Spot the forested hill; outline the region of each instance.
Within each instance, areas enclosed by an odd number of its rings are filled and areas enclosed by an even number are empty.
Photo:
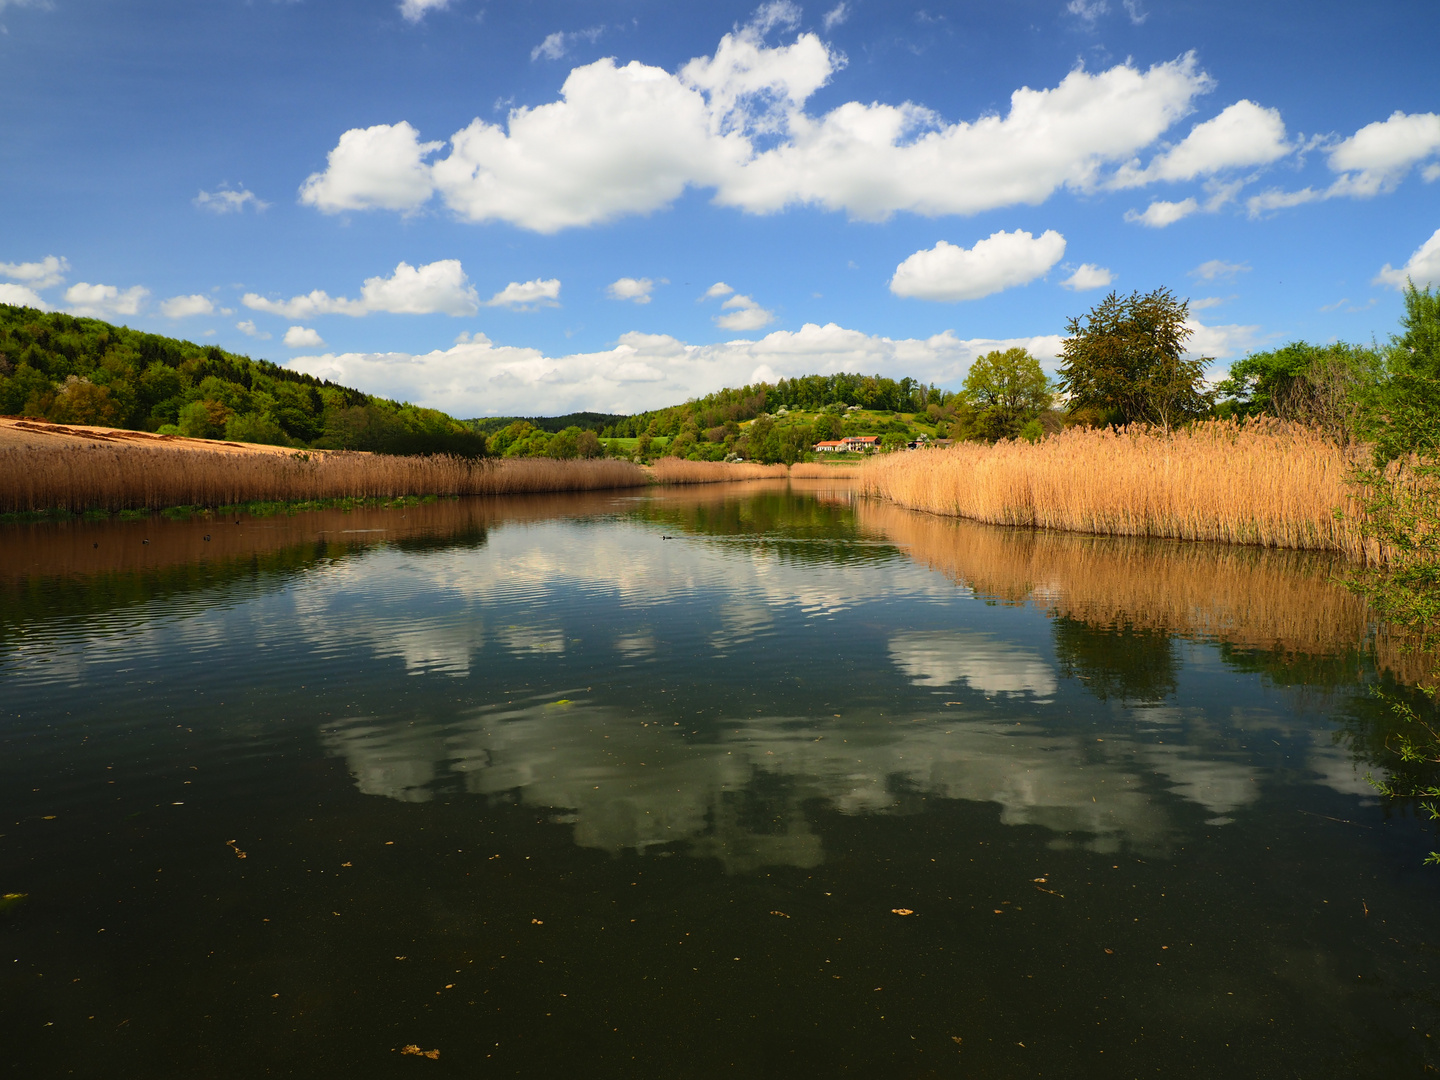
[[[484,454],[485,438],[442,412],[392,401],[211,346],[141,332],[95,320],[0,303],[0,414],[39,417],[59,422],[100,425],[304,448],[353,449],[397,453],[456,453],[474,457]]]
[[[956,394],[908,377],[897,380],[875,375],[842,373],[830,375],[814,375],[725,389],[682,404],[618,419],[600,430],[601,437],[636,437],[648,431],[651,435],[674,436],[689,424],[702,431],[733,422],[744,422],[764,413],[783,408],[816,411],[832,406],[856,406],[870,410],[911,413],[923,412],[931,405],[944,407]]]

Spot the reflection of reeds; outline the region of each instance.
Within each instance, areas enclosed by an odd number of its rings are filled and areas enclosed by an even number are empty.
[[[535,459],[478,462],[452,457],[398,457],[364,454],[291,455],[236,455],[131,446],[85,445],[81,446],[20,446],[0,448],[0,512],[150,509],[184,505],[216,506],[255,502],[436,495],[484,495],[591,490],[643,486],[648,482],[643,470],[629,462]]]
[[[865,490],[909,508],[998,524],[1029,526],[1098,534],[1216,541],[1287,548],[1336,551],[1359,557],[1365,552],[1346,479],[1348,462],[1342,450],[1307,428],[1276,423],[1236,424],[1217,420],[1168,435],[1146,429],[1120,430],[1072,429],[1038,443],[1010,442],[989,446],[965,443],[951,449],[887,455],[866,462],[861,476]]]
[[[842,463],[826,464],[818,463],[797,463],[791,466],[789,473],[791,478],[851,480],[859,476],[858,463]]]
[[[661,458],[651,466],[651,472],[658,482],[664,484],[692,484],[757,479],[785,479],[788,473],[787,468],[784,464],[766,465],[750,463],[708,462],[693,461],[674,458]]]
[[[1378,666],[1408,683],[1422,683],[1436,660],[1405,650],[1402,643],[1375,631],[1365,600],[1334,581],[1335,556],[1216,544],[1183,544],[1132,538],[1109,538],[1050,531],[1008,529],[910,512],[881,501],[861,500],[854,505],[859,523],[903,548],[917,561],[986,596],[1011,604],[1033,603],[1054,614],[1096,626],[1123,627],[1218,640],[1244,648],[1316,656],[1345,656],[1373,645]]]

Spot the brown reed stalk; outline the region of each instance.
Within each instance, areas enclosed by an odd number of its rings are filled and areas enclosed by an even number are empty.
[[[1114,430],[1074,428],[1037,443],[964,444],[948,449],[891,454],[867,461],[861,469],[863,490],[909,508],[992,523],[1100,534],[1216,541],[1272,547],[1336,551],[1374,561],[1384,556],[1362,536],[1360,507],[1348,482],[1351,463],[1345,451],[1310,428],[1274,421],[1210,421],[1168,435],[1143,426]]]
[[[700,462],[666,457],[658,460],[649,469],[657,482],[665,485],[706,483],[758,479],[785,479],[789,473],[784,464],[766,465],[751,463],[711,462]]]
[[[48,510],[68,511],[157,509],[188,505],[209,507],[268,501],[294,501],[434,495],[496,495],[535,492],[581,491],[644,486],[649,482],[642,468],[617,460],[514,459],[497,462],[445,457],[406,457],[340,453],[320,455],[228,454],[126,445],[81,445],[0,447],[0,513]]]
[[[811,463],[796,463],[790,467],[789,476],[793,479],[829,479],[850,480],[859,476],[858,463],[839,463],[833,464]]]

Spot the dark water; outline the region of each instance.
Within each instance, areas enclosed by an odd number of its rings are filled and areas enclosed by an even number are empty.
[[[490,501],[255,520],[10,527],[0,533],[0,889],[27,897],[0,916],[0,1059],[26,1077],[446,1076],[1420,1076],[1437,1063],[1436,870],[1421,867],[1432,829],[1376,801],[1363,777],[1383,750],[1386,710],[1369,688],[1394,682],[1359,609],[1322,561],[1255,551],[1015,533],[909,515],[818,484]]]

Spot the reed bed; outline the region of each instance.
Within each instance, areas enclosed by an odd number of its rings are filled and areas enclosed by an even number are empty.
[[[512,459],[499,462],[443,457],[404,457],[342,453],[319,455],[227,454],[104,444],[0,447],[0,513],[59,510],[72,512],[138,510],[190,505],[210,507],[254,502],[378,498],[427,495],[500,495],[539,492],[583,491],[644,486],[649,482],[644,471],[631,463],[613,460]]]
[[[963,444],[949,449],[887,455],[865,462],[860,475],[864,491],[912,509],[997,524],[1046,528],[1093,534],[1154,537],[1341,552],[1353,558],[1379,559],[1380,553],[1365,543],[1359,527],[1359,508],[1346,481],[1351,463],[1344,451],[1309,428],[1281,423],[1212,421],[1167,435],[1144,427],[1115,430],[1072,429],[1037,443]]]
[[[790,474],[784,464],[766,465],[750,463],[700,462],[674,458],[660,458],[650,468],[651,474],[658,483],[667,485],[708,483],[758,479],[784,479]]]

